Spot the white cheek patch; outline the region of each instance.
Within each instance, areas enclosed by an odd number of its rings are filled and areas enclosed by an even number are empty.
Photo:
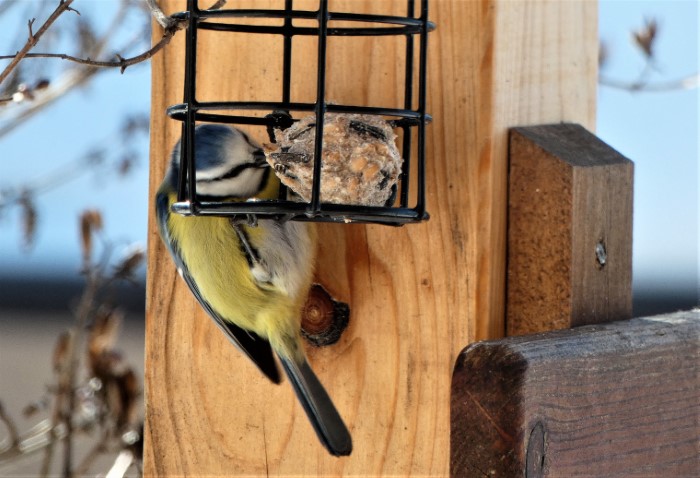
[[[238,176],[216,181],[197,181],[196,188],[197,195],[214,196],[232,196],[246,198],[253,196],[259,191],[260,186],[264,172],[264,170],[257,168],[244,169]]]
[[[260,147],[253,140],[247,140],[240,131],[232,129],[229,135],[225,135],[220,138],[221,142],[218,146],[218,158],[221,164],[203,169],[199,169],[196,174],[198,180],[212,180],[224,175],[234,167],[251,161],[253,152]]]
[[[210,180],[215,179],[227,173],[231,169],[231,165],[224,163],[222,165],[204,170],[200,170],[196,172],[196,177],[198,181],[203,180]]]

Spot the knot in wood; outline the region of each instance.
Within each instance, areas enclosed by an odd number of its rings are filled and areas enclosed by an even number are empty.
[[[348,324],[349,318],[349,308],[348,304],[334,300],[326,290],[319,284],[313,284],[302,312],[301,331],[302,335],[315,346],[324,346],[333,344],[337,342]]]
[[[542,422],[537,422],[531,431],[527,446],[526,465],[526,478],[540,478],[544,475],[545,453],[545,448],[546,440],[544,427]]]

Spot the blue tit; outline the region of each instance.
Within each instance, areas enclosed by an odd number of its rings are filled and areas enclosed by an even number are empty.
[[[170,165],[155,198],[156,215],[160,234],[183,278],[198,301],[228,338],[273,382],[280,383],[280,377],[272,352],[276,354],[320,440],[330,453],[337,456],[350,455],[353,441],[348,430],[327,393],[307,362],[300,338],[301,311],[312,281],[315,246],[315,230],[308,223],[260,218],[256,223],[223,217],[181,216],[171,211],[172,204],[176,201],[180,148],[179,142],[172,152]],[[243,201],[251,198],[274,199],[278,198],[279,182],[265,161],[260,146],[240,130],[225,125],[203,124],[195,129],[195,177],[197,198],[224,201]]]

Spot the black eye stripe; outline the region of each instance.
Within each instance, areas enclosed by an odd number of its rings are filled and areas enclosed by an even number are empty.
[[[198,193],[197,196],[198,200],[203,201],[219,201],[223,198],[234,198],[238,197],[242,198],[249,197],[253,197],[257,195],[263,191],[267,187],[271,174],[271,168],[267,167],[268,168],[264,168],[262,177],[257,187],[257,189],[254,193],[247,196],[237,196],[234,194],[229,193],[223,194],[204,194]],[[198,182],[206,182],[210,183],[218,180],[221,178],[219,178],[209,181],[205,181],[203,180]]]
[[[235,177],[241,174],[245,170],[251,168],[258,168],[261,166],[256,163],[244,163],[234,167],[224,174],[215,178],[201,179],[197,179],[197,182],[204,183],[210,183]]]

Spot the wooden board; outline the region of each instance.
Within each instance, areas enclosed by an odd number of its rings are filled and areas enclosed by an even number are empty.
[[[511,129],[509,157],[507,325],[507,335],[524,334],[588,324],[632,318],[632,247],[633,163],[578,124],[553,124]]]
[[[477,343],[466,348],[459,357],[453,378],[452,409],[451,476],[536,477],[655,477],[660,476],[697,477],[700,467],[700,311],[692,311]]]
[[[319,279],[336,298],[351,305],[350,325],[334,346],[308,350],[311,363],[352,430],[355,448],[351,458],[333,459],[320,446],[287,384],[271,386],[233,349],[201,311],[174,270],[150,217],[146,362],[146,475],[282,475],[447,476],[449,460],[449,412],[450,380],[454,361],[464,344],[504,334],[504,304],[507,135],[508,126],[567,120],[593,127],[597,60],[596,3],[587,1],[557,2],[495,0],[484,2],[448,0],[431,3],[431,18],[438,26],[430,38],[428,109],[435,119],[428,129],[427,204],[432,219],[425,224],[400,227],[326,225],[320,228],[321,244],[317,269]],[[268,37],[208,32],[200,35],[200,99],[254,100],[279,95],[281,45]],[[337,102],[395,106],[401,99],[403,39],[335,39],[329,45],[328,97]],[[176,140],[180,125],[164,116],[166,106],[182,101],[183,32],[153,62],[150,197],[162,179],[168,153]],[[294,75],[292,97],[302,101],[314,98],[315,43],[301,37],[292,59],[303,71]],[[331,9],[405,14],[404,2],[331,1]],[[168,13],[185,8],[183,1],[160,1]],[[283,1],[255,1],[254,7],[283,8]],[[254,3],[241,1],[235,7],[249,8]],[[310,4],[295,0],[294,6],[305,9]],[[251,131],[259,139],[265,139],[261,131]],[[264,68],[250,67],[263,61]]]

